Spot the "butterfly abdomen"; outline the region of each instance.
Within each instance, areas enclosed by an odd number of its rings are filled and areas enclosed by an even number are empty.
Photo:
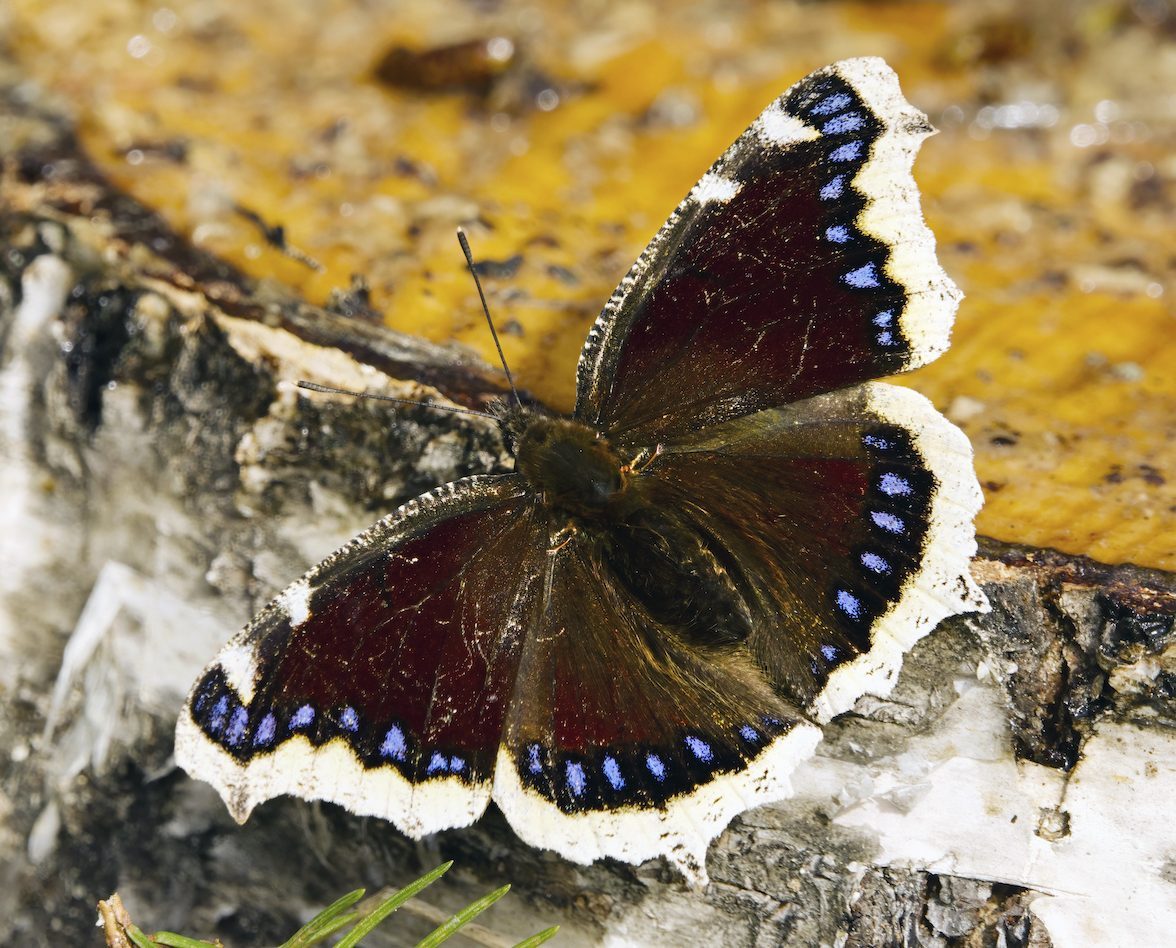
[[[743,588],[745,584],[736,564],[728,563],[721,547],[692,525],[654,506],[633,506],[623,521],[611,525],[603,541],[603,559],[651,617],[697,646],[730,646],[746,640],[752,630],[751,614]]]

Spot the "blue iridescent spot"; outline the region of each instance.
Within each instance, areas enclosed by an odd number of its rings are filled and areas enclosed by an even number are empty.
[[[276,730],[276,719],[273,713],[269,712],[261,720],[256,730],[253,740],[254,746],[261,746],[269,743],[273,740]]]
[[[835,661],[839,656],[839,650],[834,645],[821,645],[820,650],[826,661],[831,662]]]
[[[826,228],[825,235],[828,240],[835,243],[845,243],[851,240],[851,234],[848,228],[843,225],[834,225]]]
[[[862,116],[855,111],[832,119],[823,125],[822,132],[828,135],[837,135],[858,130],[862,127],[863,121]]]
[[[580,763],[573,761],[568,761],[565,766],[566,782],[573,796],[580,796],[584,793],[587,783],[583,767]]]
[[[753,727],[749,725],[744,725],[738,730],[743,739],[749,742],[757,742],[760,738],[759,732]]]
[[[440,772],[444,772],[448,770],[448,760],[445,756],[438,752],[434,752],[431,757],[429,763],[426,768],[426,774],[430,775]]]
[[[221,730],[228,712],[229,706],[229,701],[227,696],[222,695],[215,704],[209,717],[208,726],[209,730],[215,733]]]
[[[710,745],[705,741],[695,736],[691,735],[685,738],[685,743],[693,755],[700,760],[704,762],[710,762],[713,758],[713,753]]]
[[[862,614],[862,603],[858,598],[847,590],[842,589],[836,591],[836,601],[839,608],[851,618],[856,619],[860,618]]]
[[[846,143],[833,150],[829,156],[830,160],[836,162],[845,162],[857,160],[861,153],[863,143],[859,140],[855,140]]]
[[[815,106],[811,110],[814,115],[828,115],[842,110],[846,108],[852,103],[852,99],[848,94],[842,93],[836,93],[823,99]]]
[[[905,524],[902,519],[890,513],[882,511],[874,511],[870,514],[874,523],[881,528],[891,533],[898,534],[902,534],[905,530]]]
[[[857,289],[877,288],[880,284],[876,264],[871,261],[843,276],[844,282]]]
[[[399,725],[393,725],[388,730],[380,747],[380,754],[396,761],[404,761],[407,748],[404,733]]]
[[[290,719],[289,725],[291,729],[303,728],[309,725],[313,722],[315,715],[314,709],[310,704],[305,704],[296,710],[293,714]]]
[[[664,763],[659,756],[653,753],[649,753],[646,757],[646,765],[651,774],[659,781],[664,780],[666,772]]]
[[[869,434],[865,434],[862,438],[862,443],[867,447],[882,451],[886,451],[891,449],[893,445],[890,441],[880,436]]]
[[[238,706],[232,713],[225,736],[227,743],[234,746],[240,743],[244,736],[246,731],[248,720],[248,714],[246,710],[243,706]]]
[[[888,329],[877,334],[877,340],[880,345],[889,346],[897,345],[897,341],[893,335]]]
[[[908,496],[912,494],[912,489],[910,484],[905,478],[893,473],[887,472],[882,474],[879,480],[879,488],[882,492],[891,497],[900,496]]]
[[[616,759],[611,756],[606,756],[603,761],[602,770],[609,783],[614,789],[619,791],[625,787],[626,782],[621,772],[620,767]]]
[[[196,712],[201,712],[211,696],[211,688],[207,688],[199,693],[194,702],[193,707]]]
[[[838,175],[823,186],[818,194],[822,200],[832,200],[841,196],[845,181],[845,175]]]
[[[888,561],[878,554],[871,552],[865,552],[860,555],[860,560],[864,567],[873,572],[882,575],[890,574],[891,567]]]
[[[528,748],[528,768],[532,774],[537,774],[541,772],[543,768],[541,757],[541,749],[539,744],[531,744]]]
[[[353,732],[357,730],[359,725],[359,718],[357,713],[354,708],[349,706],[344,708],[340,716],[340,724],[346,730]]]
[[[465,760],[459,756],[454,755],[449,758],[449,769],[451,773],[459,773],[463,771],[465,767]]]
[[[893,319],[893,311],[889,310],[878,313],[871,319],[874,325],[881,328],[889,326]]]

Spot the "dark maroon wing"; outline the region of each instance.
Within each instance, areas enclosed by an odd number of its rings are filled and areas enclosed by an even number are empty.
[[[283,793],[338,802],[356,813],[382,816],[413,836],[474,821],[485,807],[534,589],[545,558],[546,526],[537,526],[533,503],[515,475],[467,478],[416,499],[344,547],[282,593],[221,652],[196,683],[177,727],[176,757],[182,768],[216,787],[240,821],[258,803]]]
[[[886,694],[892,686],[905,651],[949,615],[985,609],[985,600],[967,571],[976,546],[972,521],[982,502],[967,438],[916,392],[884,383],[869,383],[733,420],[667,446],[645,470],[639,487],[652,502],[686,520],[717,563],[725,564],[742,607],[748,612],[746,645],[774,686],[823,721],[847,709],[864,693]]]
[[[923,222],[911,168],[918,145],[932,130],[924,116],[904,101],[894,73],[880,58],[846,60],[809,75],[774,102],[711,168],[672,215],[613,294],[588,337],[579,365],[576,416],[624,444],[651,445],[717,422],[915,367],[937,357],[946,347],[959,293],[935,260],[933,237]]]
[[[582,863],[609,856],[633,863],[664,854],[691,880],[704,881],[706,844],[740,811],[790,794],[789,777],[797,762],[809,756],[820,735],[794,708],[774,693],[746,649],[709,650],[688,643],[642,608],[610,566],[598,541],[579,533],[552,553],[545,605],[524,648],[494,785],[494,799],[521,838]]]

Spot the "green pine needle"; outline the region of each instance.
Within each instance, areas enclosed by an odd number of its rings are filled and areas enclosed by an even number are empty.
[[[510,889],[511,885],[507,884],[479,899],[454,915],[418,943],[417,948],[435,948],[456,932],[464,925],[504,896]]]
[[[349,926],[355,925],[334,948],[353,948],[393,912],[447,872],[452,865],[450,860],[394,893],[365,915],[353,907],[364,897],[365,889],[356,889],[341,897],[317,914],[279,948],[310,948]],[[120,932],[137,948],[213,948],[220,944],[165,931],[148,936],[130,921],[115,893],[108,902],[99,902],[100,920],[106,927],[108,939]],[[509,892],[511,885],[505,885],[484,896],[452,916],[419,942],[417,948],[435,948]],[[535,948],[552,938],[559,930],[559,926],[552,926],[518,943],[514,948]]]
[[[365,890],[360,888],[346,894],[316,915],[279,948],[306,948],[322,940],[329,935],[350,924],[360,917],[359,912],[346,912],[365,895]]]
[[[166,948],[214,948],[214,943],[205,940],[195,939],[172,932],[160,931],[150,936],[150,945],[155,946],[166,946]]]
[[[355,927],[337,944],[335,948],[353,948],[359,941],[373,930],[387,917],[404,903],[442,876],[454,864],[450,860],[396,892],[358,922]]]
[[[560,926],[556,925],[548,928],[518,943],[513,948],[536,948],[552,938],[558,933]]]

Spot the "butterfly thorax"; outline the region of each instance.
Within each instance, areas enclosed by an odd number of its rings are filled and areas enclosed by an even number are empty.
[[[570,419],[529,412],[521,420],[514,449],[518,472],[549,508],[554,511],[590,521],[602,518],[626,490],[627,478],[623,471],[623,462],[600,433],[591,427]]]

